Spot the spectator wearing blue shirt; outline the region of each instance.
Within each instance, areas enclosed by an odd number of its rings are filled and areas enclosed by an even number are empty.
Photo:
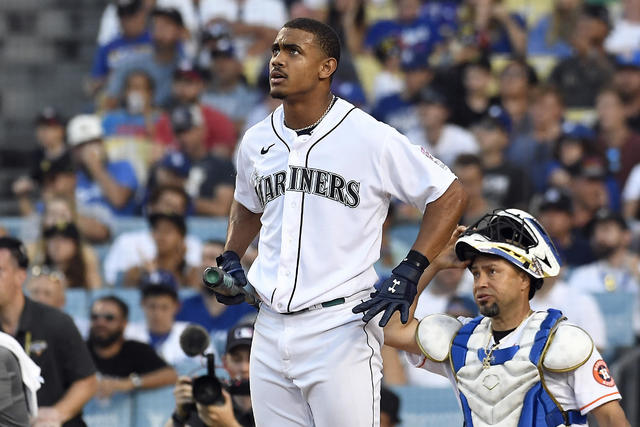
[[[125,84],[127,76],[134,70],[142,70],[151,76],[154,82],[155,89],[154,94],[154,104],[163,107],[168,105],[172,95],[173,74],[184,57],[182,42],[186,37],[186,32],[182,16],[176,8],[157,8],[152,11],[151,46],[151,54],[137,56],[117,67],[110,75],[106,88],[106,107],[111,109],[115,107]]]
[[[502,0],[473,1],[467,0],[459,11],[460,26],[458,36],[463,45],[474,46],[482,51],[493,54],[509,54],[516,57],[522,57],[526,54],[527,40],[526,22],[520,15],[509,12]]]
[[[571,55],[572,49],[570,42],[571,35],[576,25],[581,12],[582,0],[563,0],[561,1],[555,1],[551,13],[543,15],[534,25],[528,34],[528,40],[527,51],[528,55],[549,55],[558,58],[565,58]]]
[[[549,86],[541,86],[533,90],[530,102],[531,130],[525,134],[519,136],[512,141],[507,149],[507,156],[510,161],[526,170],[533,177],[541,178],[543,165],[550,160],[557,141],[563,133],[562,127],[564,112],[564,104],[560,93],[556,88]],[[536,179],[534,184],[537,186],[536,190],[541,191],[546,187],[546,180]]]
[[[374,106],[372,113],[373,117],[392,126],[402,133],[406,133],[409,130],[418,126],[419,122],[416,110],[416,105],[417,97],[421,89],[429,84],[433,80],[435,72],[429,67],[428,59],[428,55],[422,53],[418,53],[408,50],[404,50],[401,54],[401,66],[404,73],[404,91],[381,98],[378,103]]]
[[[106,151],[103,145],[103,130],[100,118],[96,115],[85,114],[74,117],[69,123],[67,129],[68,144],[72,149],[72,156],[78,167],[76,189],[76,198],[79,204],[90,204],[95,203],[109,208],[116,215],[133,215],[135,208],[135,203],[133,197],[138,186],[137,179],[133,168],[128,161],[109,161]]]
[[[584,235],[573,228],[573,202],[570,193],[560,188],[550,187],[542,196],[539,206],[539,210],[538,217],[541,223],[549,233],[558,252],[564,266],[571,268],[592,262],[595,258],[590,246],[588,240]]]
[[[124,107],[106,113],[102,122],[105,138],[122,137],[136,138],[153,142],[155,126],[160,119],[162,112],[153,106],[154,81],[150,75],[141,70],[135,70],[126,75],[125,86],[121,98]]]
[[[398,2],[398,12],[396,18],[392,20],[383,20],[373,24],[366,35],[364,43],[366,48],[372,50],[384,40],[390,37],[395,37],[399,39],[403,48],[414,52],[428,55],[432,53],[437,43],[441,41],[442,39],[437,22],[433,21],[427,17],[420,16],[420,0],[402,0]]]
[[[93,94],[102,87],[112,71],[131,61],[139,58],[148,59],[152,56],[153,50],[151,36],[147,29],[147,22],[148,10],[144,7],[143,0],[117,0],[117,12],[122,30],[122,34],[110,42],[99,47],[96,53],[91,73],[92,80],[90,90]]]

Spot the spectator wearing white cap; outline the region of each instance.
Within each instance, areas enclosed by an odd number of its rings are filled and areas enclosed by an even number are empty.
[[[78,202],[84,204],[99,204],[109,207],[115,215],[130,215],[134,213],[135,204],[133,197],[136,191],[138,184],[134,169],[128,161],[109,161],[106,151],[103,145],[103,130],[100,118],[96,115],[84,114],[74,117],[69,123],[67,129],[68,143],[72,150],[72,156],[78,167],[76,189],[76,197]]]

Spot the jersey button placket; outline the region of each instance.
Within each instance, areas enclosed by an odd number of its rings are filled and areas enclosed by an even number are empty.
[[[277,306],[278,311],[286,311],[290,296],[293,290],[298,253],[298,236],[300,228],[301,214],[300,212],[302,193],[297,191],[286,191],[284,195],[281,235],[281,247],[279,268],[278,287],[276,292],[274,301],[279,301]],[[292,147],[288,163],[289,167],[294,166],[301,167],[300,160],[303,156]],[[291,168],[289,168],[287,180],[287,188],[290,186],[289,181],[291,178]]]

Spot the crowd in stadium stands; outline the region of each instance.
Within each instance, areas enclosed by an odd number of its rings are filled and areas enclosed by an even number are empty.
[[[175,372],[165,364],[176,366],[185,357],[176,340],[188,321],[200,324],[221,341],[232,327],[256,314],[252,306],[223,306],[201,286],[201,272],[222,250],[223,242],[203,239],[187,228],[189,217],[227,217],[233,199],[235,179],[234,155],[245,131],[281,105],[268,95],[268,64],[273,39],[286,20],[305,16],[328,22],[342,38],[342,58],[331,87],[334,93],[404,133],[412,143],[432,153],[455,172],[470,197],[461,223],[469,225],[495,208],[516,207],[533,211],[551,235],[564,263],[561,278],[547,281],[533,301],[534,308],[560,307],[570,319],[591,333],[598,348],[610,350],[600,294],[632,295],[632,335],[640,336],[640,43],[640,0],[280,0],[114,0],[106,7],[99,25],[94,61],[85,88],[94,108],[62,114],[64,100],[37,113],[33,130],[39,146],[28,174],[17,178],[13,185],[25,226],[20,237],[25,241],[32,266],[25,290],[35,300],[64,309],[66,289],[107,290],[91,307],[91,319],[76,319],[80,331],[89,337],[90,351],[101,374],[99,394],[110,395],[120,384],[106,382],[111,376],[150,375],[158,385],[175,381]],[[470,296],[472,282],[467,271],[442,272],[420,298],[416,316],[436,312],[473,316],[477,311]],[[379,274],[387,275],[411,243],[403,234],[422,214],[393,200],[385,226]],[[410,369],[396,351],[385,349],[385,383],[392,385],[412,384],[446,386],[440,378]],[[127,323],[128,306],[107,291],[141,288],[142,323]],[[146,354],[148,345],[160,355],[151,373],[103,357]],[[143,218],[149,226],[123,232],[118,221],[131,216]],[[110,327],[127,339],[114,347]],[[242,261],[247,269],[256,255],[254,247]],[[138,350],[129,337],[147,343]]]

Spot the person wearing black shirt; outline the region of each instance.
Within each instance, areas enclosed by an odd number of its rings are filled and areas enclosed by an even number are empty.
[[[175,371],[164,362],[149,345],[135,341],[125,340],[123,335],[128,320],[128,307],[123,301],[114,296],[106,296],[96,300],[92,305],[90,317],[91,319],[88,343],[89,350],[100,375],[98,383],[98,396],[106,398],[116,392],[128,392],[138,389],[149,389],[163,387],[174,383],[177,377]]]
[[[196,215],[202,215],[223,216],[228,215],[233,198],[235,179],[235,170],[232,163],[226,159],[209,154],[205,145],[206,131],[202,114],[197,107],[178,106],[171,112],[171,123],[180,148],[188,158],[192,165],[186,185],[186,190],[193,199]]]
[[[508,161],[505,155],[505,150],[509,143],[509,136],[504,121],[499,117],[488,115],[474,126],[472,130],[480,146],[484,177],[483,191],[484,195],[491,204],[498,207],[526,207],[533,191],[531,180],[523,169],[517,167]]]
[[[54,308],[35,302],[23,294],[22,286],[27,276],[28,258],[22,242],[10,237],[1,237],[0,242],[0,324],[2,331],[16,338],[25,351],[40,368],[44,383],[37,393],[39,409],[35,425],[54,424],[66,427],[85,426],[81,416],[81,410],[85,403],[92,398],[96,390],[96,382],[95,367],[78,331],[72,319],[66,314]]]

